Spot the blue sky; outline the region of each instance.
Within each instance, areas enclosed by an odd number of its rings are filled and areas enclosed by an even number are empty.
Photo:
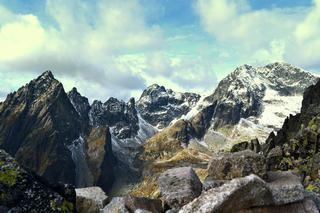
[[[5,98],[5,94],[17,89],[45,70],[50,69],[64,85],[67,91],[75,85],[81,93],[88,96],[90,100],[97,99],[105,100],[112,95],[126,100],[131,96],[138,97],[143,89],[150,84],[157,83],[179,91],[190,91],[202,93],[209,93],[213,91],[219,80],[244,63],[261,66],[277,61],[284,61],[314,72],[320,69],[320,29],[320,0],[198,0],[67,0],[0,0],[0,100]]]

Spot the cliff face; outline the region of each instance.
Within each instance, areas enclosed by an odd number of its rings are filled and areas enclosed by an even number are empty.
[[[0,108],[0,147],[16,158],[20,163],[52,181],[62,181],[68,183],[75,183],[74,165],[69,151],[66,146],[78,137],[78,129],[82,129],[79,123],[79,117],[69,100],[65,92],[61,83],[55,80],[51,72],[47,71],[42,75],[17,91],[9,95]]]
[[[88,166],[88,158],[90,158],[90,153],[87,148],[87,140],[90,141],[95,131],[89,124],[89,114],[90,106],[87,99],[83,97],[74,89],[66,94],[61,83],[55,79],[51,72],[47,71],[37,78],[19,89],[18,91],[8,95],[7,99],[0,105],[0,147],[16,158],[18,162],[52,182],[57,182],[70,183],[79,186],[84,186],[100,184],[106,190],[111,187],[113,180],[113,158],[109,128],[104,128],[103,133],[99,135],[101,143],[97,145],[101,151],[99,168],[100,173],[93,175],[93,168]]]
[[[71,185],[53,184],[49,184],[47,181],[35,174],[22,168],[11,156],[4,151],[0,149],[0,212],[76,212],[75,208],[76,202],[76,194],[74,189]]]

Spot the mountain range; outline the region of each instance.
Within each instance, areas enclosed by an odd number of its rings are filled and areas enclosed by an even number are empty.
[[[176,166],[193,165],[198,175],[207,165],[211,154],[224,150],[230,150],[234,144],[256,138],[261,142],[267,141],[264,149],[267,154],[278,145],[283,147],[289,139],[294,138],[302,123],[307,126],[319,111],[317,103],[317,86],[311,87],[319,81],[316,75],[286,63],[275,63],[260,67],[253,67],[249,65],[240,66],[222,80],[211,95],[207,96],[186,92],[177,92],[156,84],[150,86],[144,90],[138,100],[131,98],[128,102],[112,97],[105,101],[94,100],[92,104],[74,88],[66,93],[63,86],[54,76],[51,71],[47,71],[15,92],[8,94],[4,102],[0,103],[0,148],[6,151],[22,165],[51,182],[60,182],[72,184],[77,187],[100,186],[104,191],[118,194],[122,190],[126,191],[147,182],[149,177]],[[277,135],[269,132],[278,131]]]

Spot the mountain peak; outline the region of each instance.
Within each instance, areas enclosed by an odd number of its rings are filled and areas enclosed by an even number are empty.
[[[36,79],[54,79],[54,77],[53,73],[49,70],[48,70],[44,72]]]

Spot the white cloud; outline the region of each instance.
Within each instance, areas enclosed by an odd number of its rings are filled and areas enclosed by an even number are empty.
[[[320,66],[319,60],[320,54],[318,50],[320,46],[320,0],[315,0],[311,8],[294,7],[292,8],[276,8],[255,10],[251,8],[248,0],[197,0],[195,7],[199,15],[203,28],[217,40],[227,44],[238,51],[232,55],[238,54],[237,57],[242,59],[243,63],[257,63],[261,64],[273,61],[280,61],[284,60],[306,68],[310,68]]]
[[[76,85],[86,95],[92,97],[92,93],[89,88],[99,88],[100,97],[107,97],[113,95],[122,98],[128,98],[133,90],[140,90],[145,87],[145,80],[140,76],[135,75],[134,71],[122,64],[118,63],[115,59],[123,54],[130,53],[137,53],[160,48],[163,39],[161,29],[156,26],[148,26],[145,22],[141,6],[137,0],[129,0],[121,1],[105,0],[95,4],[93,2],[72,0],[68,1],[58,0],[47,0],[46,13],[56,22],[50,25],[44,24],[41,19],[33,14],[16,14],[1,6],[0,7],[0,63],[4,70],[11,70],[15,72],[35,73],[39,74],[45,70],[50,69],[64,82],[66,89]],[[76,83],[71,86],[71,82]],[[2,78],[0,81],[5,82]]]

